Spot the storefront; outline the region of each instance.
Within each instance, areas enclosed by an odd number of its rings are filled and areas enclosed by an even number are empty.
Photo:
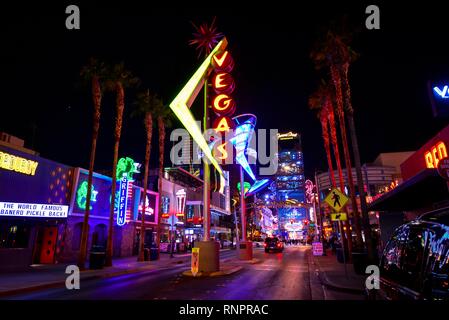
[[[143,188],[135,185],[131,174],[125,179],[119,179],[117,183],[115,201],[113,232],[113,257],[124,257],[138,254],[141,232],[141,221],[143,209]],[[109,224],[111,200],[112,178],[94,172],[93,176],[89,219],[88,250],[94,247],[98,250],[105,250],[107,245],[108,228]],[[88,170],[76,168],[75,173],[74,186],[67,226],[64,233],[64,241],[65,245],[63,255],[64,261],[76,261],[80,248],[82,230],[86,205]],[[158,193],[147,190],[145,210],[145,247],[149,248],[154,245],[156,236],[156,227],[158,220]]]
[[[0,148],[0,270],[17,270],[26,268],[33,264],[52,264],[58,262],[63,245],[63,232],[67,219],[74,172],[72,168],[40,157],[30,150],[2,144]]]
[[[403,223],[410,221],[416,218],[421,214],[425,212],[444,207],[449,206],[449,195],[448,182],[439,175],[437,168],[440,161],[448,157],[447,148],[449,145],[449,126],[447,126],[401,164],[401,173],[404,181],[393,189],[369,204],[369,211],[380,211],[379,220],[380,220],[381,238],[383,245],[390,237],[394,229]]]

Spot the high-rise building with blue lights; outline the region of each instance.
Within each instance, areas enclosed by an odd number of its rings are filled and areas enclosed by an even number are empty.
[[[304,224],[304,220],[308,219],[307,210],[305,206],[305,188],[304,166],[303,157],[300,134],[293,132],[278,134],[278,168],[275,179],[276,185],[276,201],[278,204],[278,221],[279,231],[282,236],[292,238],[302,238]]]

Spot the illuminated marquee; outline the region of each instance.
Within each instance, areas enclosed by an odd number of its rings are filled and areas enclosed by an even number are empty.
[[[438,166],[438,162],[442,159],[447,157],[447,151],[446,146],[444,142],[439,142],[434,146],[430,149],[430,150],[426,152],[424,156],[427,168],[437,168]]]
[[[12,155],[8,153],[0,151],[0,168],[3,169],[17,172],[28,175],[34,176],[36,172],[38,166],[38,162],[30,160],[17,156]]]
[[[39,218],[67,218],[68,210],[68,206],[66,205],[36,204],[32,203],[20,203],[4,202],[0,202],[0,216],[26,217]]]

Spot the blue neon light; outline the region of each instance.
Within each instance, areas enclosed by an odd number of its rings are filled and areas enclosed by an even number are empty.
[[[123,173],[122,180],[121,178],[120,183],[119,206],[117,216],[117,226],[121,226],[125,225],[126,221],[126,214],[128,198],[128,182],[127,173]]]
[[[255,193],[256,192],[267,186],[267,185],[270,180],[268,179],[263,179],[255,182],[251,188],[247,191],[245,195],[248,196]]]
[[[449,87],[446,85],[445,85],[442,90],[438,87],[436,85],[433,89],[434,91],[440,98],[445,99],[449,99],[449,93],[448,91]]]
[[[243,168],[253,180],[257,180],[249,164],[245,155],[245,151],[247,150],[250,139],[254,131],[255,123],[255,116],[251,116],[245,121],[236,127],[234,137],[229,140],[234,145],[236,152],[236,160]],[[234,118],[234,119],[237,124],[239,124],[238,117]]]

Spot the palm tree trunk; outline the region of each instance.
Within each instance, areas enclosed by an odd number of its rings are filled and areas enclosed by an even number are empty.
[[[336,126],[334,112],[332,103],[331,102],[329,98],[327,101],[328,118],[330,129],[332,143],[338,172],[341,191],[344,192],[344,187],[345,185],[343,176],[341,163],[340,158],[339,148],[338,144]]]
[[[353,114],[353,109],[351,101],[351,93],[348,78],[348,74],[349,64],[345,64],[343,67],[343,74],[342,72],[343,83],[345,90],[345,102],[347,111],[348,125],[350,133],[351,141],[354,157],[355,166],[356,170],[357,182],[360,198],[362,215],[363,227],[365,238],[368,256],[370,261],[374,261],[374,257],[373,246],[371,236],[371,229],[370,225],[365,192],[363,178],[361,167],[360,155],[359,150],[356,132]]]
[[[328,112],[327,108],[323,108],[320,112],[320,120],[322,128],[322,134],[324,142],[325,151],[326,153],[329,170],[330,180],[334,188],[336,187],[336,183],[333,166],[330,147],[329,137],[329,133],[327,113]]]
[[[161,230],[162,200],[162,185],[163,171],[164,159],[164,155],[165,147],[164,149],[165,135],[165,125],[162,117],[159,116],[157,120],[158,124],[159,146],[159,171],[158,182],[159,200],[160,198],[159,205],[159,210],[157,231],[157,246],[159,251],[160,245]]]
[[[122,85],[119,81],[116,84],[117,97],[116,98],[116,106],[117,112],[115,128],[114,137],[114,154],[112,172],[111,200],[110,211],[107,246],[106,255],[106,259],[105,266],[112,266],[113,246],[113,226],[115,206],[115,202],[116,184],[117,178],[116,174],[118,158],[119,145],[121,134],[124,106],[124,90]]]
[[[99,79],[98,76],[92,76],[92,92],[94,109],[93,122],[93,131],[92,136],[90,157],[88,179],[88,184],[85,213],[83,223],[80,249],[77,266],[82,270],[86,269],[85,268],[85,262],[87,254],[87,249],[89,229],[89,225],[88,223],[89,219],[91,196],[92,183],[97,141],[99,129],[100,122],[101,108],[101,99],[102,97]]]
[[[342,169],[339,150],[337,135],[336,125],[334,113],[334,108],[331,101],[329,97],[326,100],[326,107],[328,110],[329,121],[332,143],[335,157],[336,161],[339,178],[341,192],[345,192],[345,186]],[[346,223],[346,238],[342,235],[342,245],[348,248],[349,256],[352,251],[352,239],[350,236],[350,231],[347,220]],[[345,207],[345,212],[348,213],[347,207]],[[343,231],[343,228],[340,229]]]
[[[152,134],[152,116],[150,112],[147,112],[145,116],[145,126],[147,138],[146,140],[145,161],[143,195],[143,201],[141,217],[141,227],[139,248],[139,252],[138,261],[144,261],[144,255],[145,233],[145,220],[146,204],[146,200],[148,184],[149,166],[151,146]]]

